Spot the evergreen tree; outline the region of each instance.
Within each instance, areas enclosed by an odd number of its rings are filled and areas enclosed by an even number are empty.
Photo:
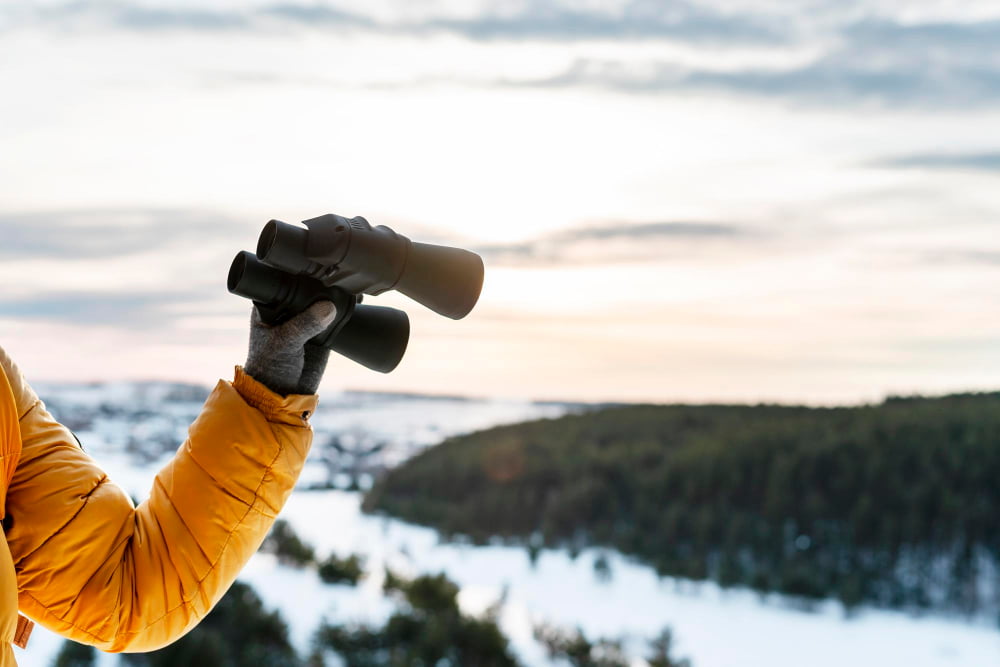
[[[645,659],[650,667],[690,667],[690,661],[686,659],[680,659],[672,657],[673,640],[672,631],[668,628],[664,628],[659,635],[650,641],[650,655]]]
[[[314,651],[309,664],[316,666],[324,664],[323,653],[333,650],[348,667],[510,667],[517,664],[510,652],[507,639],[501,632],[493,615],[477,618],[462,614],[457,603],[458,587],[443,575],[427,575],[408,581],[387,572],[385,590],[397,597],[401,608],[381,627],[354,626],[350,627],[333,626],[324,621],[314,639]]]
[[[180,664],[189,667],[242,667],[250,665],[265,667],[297,667],[301,664],[288,640],[288,628],[277,611],[267,611],[259,597],[249,585],[237,581],[209,614],[194,629],[179,640],[159,650],[141,654],[123,654],[122,658],[126,665],[137,667],[175,667]]]
[[[96,663],[96,650],[92,646],[80,644],[71,640],[65,640],[62,645],[59,652],[53,662],[53,667],[93,667]]]
[[[288,522],[283,519],[277,519],[260,547],[261,552],[275,554],[280,563],[295,567],[302,567],[315,562],[315,552],[313,547],[302,541]]]
[[[535,638],[544,645],[550,658],[567,661],[572,667],[630,667],[630,663],[623,650],[622,641],[602,638],[592,642],[588,640],[581,630],[567,631],[547,625],[537,625],[534,630]]]
[[[362,558],[355,554],[342,559],[333,554],[318,564],[317,573],[324,583],[356,585],[364,574],[364,563]]]

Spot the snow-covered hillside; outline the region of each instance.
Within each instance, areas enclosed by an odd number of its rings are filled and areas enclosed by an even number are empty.
[[[445,572],[461,586],[460,603],[469,611],[481,610],[503,597],[501,624],[527,665],[548,665],[540,646],[532,637],[532,624],[542,621],[583,629],[589,636],[631,636],[635,645],[668,625],[675,631],[677,655],[689,657],[695,667],[765,667],[903,665],[910,667],[976,667],[1000,664],[1000,632],[994,619],[915,618],[899,612],[863,610],[847,619],[837,603],[826,603],[807,611],[778,595],[763,599],[748,591],[723,591],[713,585],[658,578],[651,569],[610,552],[586,551],[574,558],[565,552],[542,551],[532,564],[523,548],[442,544],[434,531],[386,518],[361,514],[359,492],[311,487],[365,485],[368,477],[449,435],[512,421],[555,416],[581,406],[352,393],[326,397],[313,420],[317,439],[309,470],[283,513],[298,533],[317,548],[319,554],[363,554],[370,575],[357,588],[323,585],[314,571],[287,568],[265,553],[256,555],[240,578],[252,585],[268,605],[279,608],[290,625],[294,644],[304,653],[312,631],[324,616],[338,622],[385,619],[391,608],[379,590],[384,564],[408,574]],[[84,445],[122,487],[139,500],[145,496],[153,475],[181,440],[207,392],[196,386],[149,383],[39,387],[54,413],[74,428]],[[26,651],[17,651],[21,667],[48,665],[61,642],[58,638],[39,627]],[[610,576],[599,576],[593,565],[599,557],[610,564]],[[101,665],[117,665],[116,656],[102,656]]]
[[[349,486],[353,481],[363,486],[372,475],[449,436],[518,421],[558,416],[570,411],[587,409],[583,404],[502,400],[346,391],[338,394],[324,394],[311,421],[315,432],[313,448],[299,486],[307,487]],[[36,389],[54,415],[73,430],[85,448],[108,466],[118,466],[120,484],[132,493],[126,482],[136,469],[170,456],[184,439],[189,425],[197,416],[210,389],[196,385],[155,382],[78,385],[36,384]],[[137,484],[136,497],[144,495],[144,484]]]

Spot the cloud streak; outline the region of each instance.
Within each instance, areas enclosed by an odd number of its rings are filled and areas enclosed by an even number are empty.
[[[886,158],[872,162],[873,166],[899,168],[913,168],[937,170],[952,170],[956,169],[980,171],[1000,171],[1000,152],[974,152],[972,153],[920,153]]]
[[[121,28],[148,31],[185,29],[199,31],[238,30],[257,30],[265,27],[268,18],[308,27],[335,28],[359,27],[373,29],[387,29],[367,16],[321,5],[284,3],[261,7],[255,10],[237,9],[220,11],[216,10],[163,7],[119,6],[100,5],[85,9],[81,13],[87,13]],[[66,12],[64,18],[72,18],[74,13]]]
[[[118,292],[86,290],[77,292],[46,292],[15,298],[0,298],[0,319],[13,319],[51,322],[84,326],[111,326],[144,331],[165,331],[172,328],[177,316],[170,308],[179,305],[188,306],[209,300],[213,295],[206,290],[194,290]]]
[[[276,21],[299,26],[330,29],[361,28],[390,34],[419,36],[438,33],[454,34],[471,40],[543,40],[566,41],[605,39],[666,39],[685,42],[744,43],[775,43],[786,39],[787,31],[780,26],[751,15],[716,12],[683,0],[656,1],[636,0],[626,3],[620,12],[571,9],[558,2],[536,0],[518,13],[489,11],[467,18],[429,15],[417,20],[379,20],[362,13],[340,9],[333,5],[289,2],[223,10],[183,8],[169,6],[136,6],[118,2],[73,2],[41,9],[9,8],[0,17],[16,24],[42,23],[81,24],[86,21],[96,21],[130,30],[266,30]]]
[[[245,233],[248,245],[254,240],[252,225],[214,214],[195,211],[160,209],[123,210],[119,209],[92,209],[88,210],[0,214],[0,259],[107,259],[221,239],[231,238],[234,233]]]
[[[723,36],[729,31],[742,37],[735,42],[752,45],[757,37],[770,48],[790,44],[809,46],[825,43],[830,44],[807,62],[778,66],[733,67],[693,66],[672,61],[635,62],[581,57],[559,74],[535,80],[501,80],[502,85],[551,88],[595,87],[620,93],[645,94],[708,92],[777,99],[819,106],[873,106],[939,109],[944,108],[988,107],[1000,105],[1000,21],[909,23],[886,20],[860,20],[830,27],[808,41],[796,36],[795,23],[786,18],[762,14],[705,21],[716,26],[704,34]],[[677,35],[661,25],[661,37],[698,41],[700,18],[690,17],[692,25],[677,25]],[[749,30],[742,34],[728,23],[739,22]],[[625,19],[620,27],[623,35],[629,30]],[[781,33],[782,37],[767,39],[768,34]]]
[[[1000,249],[995,250],[983,249],[954,249],[950,250],[938,250],[925,252],[922,256],[923,263],[936,266],[943,265],[960,265],[964,266],[975,265],[1000,268]]]
[[[244,13],[203,10],[159,8],[135,6],[122,6],[111,11],[110,19],[120,27],[139,30],[189,29],[198,30],[218,30],[250,28],[250,17]]]
[[[980,65],[904,62],[888,63],[876,53],[869,58],[859,58],[852,54],[835,53],[803,66],[782,69],[772,68],[755,68],[727,71],[683,67],[671,62],[654,62],[641,65],[610,60],[578,59],[562,72],[552,77],[530,80],[499,80],[497,84],[515,87],[553,88],[593,87],[619,93],[634,94],[694,93],[708,92],[783,100],[813,106],[865,106],[940,109],[997,106],[1000,102],[1000,67],[992,68]]]
[[[641,223],[606,223],[575,228],[525,241],[506,244],[483,245],[473,248],[494,265],[535,265],[594,264],[652,260],[711,246],[716,248],[746,241],[761,235],[737,226],[717,223],[669,222]]]
[[[533,3],[532,8],[510,16],[486,15],[471,19],[457,20],[440,19],[426,22],[425,29],[454,33],[472,40],[548,40],[565,41],[607,39],[666,39],[671,41],[752,44],[770,44],[786,42],[789,36],[772,23],[750,15],[727,15],[675,0],[671,2],[629,2],[620,14],[565,9],[553,3]]]
[[[0,259],[11,272],[21,272],[33,262],[56,262],[65,266],[65,281],[48,274],[43,281],[24,276],[9,290],[0,290],[0,318],[94,326],[106,325],[142,331],[172,330],[178,313],[196,311],[203,306],[210,312],[222,292],[226,265],[218,266],[217,274],[185,273],[184,264],[193,249],[230,247],[234,239],[245,239],[244,246],[251,247],[259,226],[209,212],[165,209],[87,209],[0,214]],[[155,258],[155,268],[144,263],[143,257]],[[238,240],[232,247],[233,256],[240,249]],[[130,272],[144,272],[151,267],[150,276]],[[112,275],[117,282],[104,286]],[[148,285],[144,290],[136,287],[137,283]]]

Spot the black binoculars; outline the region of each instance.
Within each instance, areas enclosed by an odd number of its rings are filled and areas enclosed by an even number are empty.
[[[484,273],[483,261],[477,254],[462,249],[414,242],[384,226],[372,227],[363,217],[350,218],[330,214],[304,221],[304,228],[275,220],[268,221],[259,237],[256,254],[245,251],[239,253],[232,263],[227,281],[229,292],[253,300],[265,324],[281,324],[323,298],[336,304],[337,319],[312,341],[374,370],[387,373],[396,367],[404,355],[409,337],[409,318],[399,309],[360,304],[364,295],[377,295],[393,289],[450,319],[461,319],[473,309],[480,295]]]

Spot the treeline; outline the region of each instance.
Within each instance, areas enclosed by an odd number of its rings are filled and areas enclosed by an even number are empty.
[[[842,409],[774,406],[630,406],[497,428],[445,441],[389,472],[364,499],[366,511],[380,511],[479,541],[498,535],[534,546],[612,546],[654,565],[660,573],[815,598],[838,596],[848,607],[864,602],[885,606],[958,609],[969,612],[997,608],[1000,593],[1000,392],[929,398],[892,398],[878,405]]]

